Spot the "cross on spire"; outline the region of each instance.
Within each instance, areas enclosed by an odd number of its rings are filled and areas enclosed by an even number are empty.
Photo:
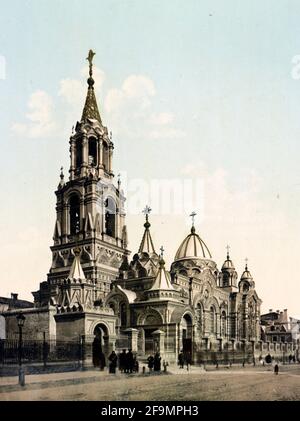
[[[248,270],[248,260],[249,260],[246,256],[245,261],[245,270]]]
[[[195,217],[197,214],[194,210],[190,215],[190,216],[192,219],[192,225],[194,228]]]
[[[229,260],[229,258],[230,246],[228,245],[226,246],[227,252],[227,260]]]
[[[146,205],[142,212],[145,216],[146,217],[146,221],[148,221],[148,217],[152,210],[148,205]]]
[[[160,248],[161,256],[162,259],[163,255],[163,254],[165,250],[164,249],[162,245]]]

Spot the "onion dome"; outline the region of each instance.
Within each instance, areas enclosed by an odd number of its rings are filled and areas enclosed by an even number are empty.
[[[191,233],[184,239],[177,251],[175,257],[175,261],[178,260],[190,258],[198,258],[202,259],[202,258],[206,259],[207,258],[211,259],[212,257],[210,252],[208,248],[204,242],[200,237],[195,231],[194,224],[191,229]]]

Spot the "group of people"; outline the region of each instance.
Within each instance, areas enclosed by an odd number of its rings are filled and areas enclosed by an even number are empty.
[[[152,371],[159,372],[161,371],[161,357],[158,351],[154,356],[152,355],[151,355],[147,358],[149,371],[152,372]]]
[[[126,349],[122,349],[124,350],[120,353],[118,358],[119,362],[119,369],[121,373],[135,373],[139,372],[139,365],[138,361],[136,357],[133,353],[131,349],[129,349],[126,353]]]
[[[139,365],[138,361],[136,357],[130,348],[126,353],[126,349],[125,348],[118,356],[115,351],[112,351],[108,358],[109,366],[109,373],[115,374],[118,366],[120,373],[131,373],[139,371]],[[106,358],[104,353],[103,353],[100,339],[96,336],[93,342],[92,348],[93,354],[93,364],[95,368],[99,368],[102,372],[106,366]]]

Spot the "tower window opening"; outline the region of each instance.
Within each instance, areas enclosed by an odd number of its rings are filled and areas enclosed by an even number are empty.
[[[109,169],[109,150],[108,146],[106,142],[103,142],[103,165],[105,170],[108,171]]]
[[[70,199],[70,234],[73,235],[79,233],[80,229],[80,204],[79,197],[76,195],[72,195]]]
[[[89,148],[88,157],[89,165],[97,166],[97,142],[96,138],[93,137],[89,139]]]
[[[105,206],[105,233],[111,237],[115,237],[115,233],[116,215],[116,205],[113,199],[109,197],[109,198],[106,199]]]
[[[82,144],[80,138],[76,143],[76,168],[79,170],[82,164]]]

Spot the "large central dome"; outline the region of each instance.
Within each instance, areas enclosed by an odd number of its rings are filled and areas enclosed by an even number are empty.
[[[212,258],[211,254],[208,248],[204,242],[195,231],[194,225],[191,229],[191,233],[184,239],[179,248],[175,256],[175,261],[178,260],[190,258]]]

